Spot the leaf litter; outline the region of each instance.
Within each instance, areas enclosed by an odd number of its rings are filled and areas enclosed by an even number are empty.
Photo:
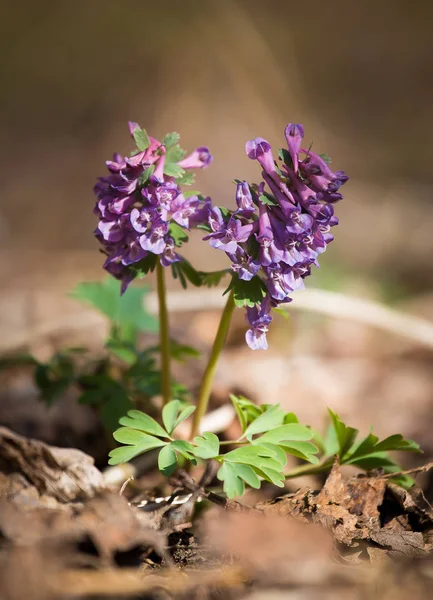
[[[297,598],[406,598],[409,592],[414,600],[426,598],[433,582],[433,511],[419,488],[404,490],[385,476],[361,476],[344,479],[337,459],[321,490],[306,488],[248,507],[234,500],[229,500],[209,490],[215,475],[211,462],[198,482],[185,472],[177,471],[170,480],[176,494],[192,494],[187,502],[177,505],[167,502],[152,510],[141,510],[104,484],[102,476],[88,456],[74,449],[61,449],[17,435],[2,427],[0,434],[0,594],[2,600],[130,597],[139,598]],[[200,498],[211,507],[194,515],[195,503]]]

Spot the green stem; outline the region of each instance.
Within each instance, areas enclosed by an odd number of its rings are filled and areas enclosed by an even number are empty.
[[[161,386],[164,406],[170,401],[171,397],[170,359],[170,347],[169,328],[168,315],[166,301],[166,290],[164,274],[164,269],[158,258],[156,266],[157,286],[159,310],[159,329],[161,356]]]
[[[218,360],[224,345],[230,325],[235,305],[233,297],[233,293],[231,290],[226,305],[222,314],[217,333],[211,351],[206,369],[204,373],[194,414],[190,437],[191,439],[199,433],[200,422],[207,410],[210,394]]]

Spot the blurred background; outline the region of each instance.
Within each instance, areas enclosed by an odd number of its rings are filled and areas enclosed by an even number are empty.
[[[137,121],[156,137],[178,130],[184,148],[208,145],[214,156],[212,167],[199,174],[198,187],[218,204],[234,205],[234,178],[256,180],[260,173],[244,152],[245,141],[261,135],[278,147],[284,144],[284,126],[290,121],[303,123],[317,150],[331,155],[334,169],[344,169],[351,177],[337,210],[340,221],[335,240],[321,261],[322,270],[311,278],[310,286],[369,299],[433,322],[433,234],[433,180],[432,43],[433,3],[425,1],[394,0],[326,1],[191,0],[156,2],[141,0],[20,1],[1,7],[0,68],[2,83],[0,119],[2,186],[0,213],[0,349],[3,354],[26,348],[44,359],[63,344],[102,344],[103,323],[87,318],[90,311],[66,296],[78,282],[102,279],[102,259],[92,234],[96,224],[92,188],[114,150],[126,153],[130,148],[127,120]],[[416,439],[430,456],[433,452],[430,432],[433,401],[432,351],[424,345],[357,322],[293,311],[290,321],[275,322],[268,353],[251,353],[242,341],[244,326],[242,314],[236,317],[229,346],[221,362],[215,402],[227,400],[228,389],[237,389],[262,402],[281,402],[308,422],[320,425],[327,404],[364,431],[372,424],[380,435],[398,432]],[[48,408],[38,402],[30,375],[4,372],[0,404],[0,421],[18,431],[55,443],[76,445],[91,451],[92,425],[84,408],[67,401]],[[172,318],[177,335],[207,349],[219,316],[204,304],[202,312]],[[214,251],[196,235],[186,254],[200,270],[226,267],[225,255]]]

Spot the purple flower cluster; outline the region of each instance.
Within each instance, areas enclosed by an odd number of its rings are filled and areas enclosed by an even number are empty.
[[[131,157],[123,157],[116,153],[111,161],[105,161],[110,174],[99,178],[93,190],[98,198],[94,212],[100,218],[95,235],[102,245],[106,259],[103,267],[111,274],[122,281],[121,294],[125,291],[140,269],[140,262],[151,254],[158,255],[163,266],[167,266],[182,259],[176,251],[176,243],[171,230],[172,222],[187,230],[208,220],[211,202],[209,198],[203,199],[195,195],[185,196],[178,185],[187,170],[207,167],[213,160],[208,148],[200,147],[183,159],[184,153],[176,143],[169,146],[149,136],[135,123],[129,123],[130,133],[137,142],[138,149]]]
[[[338,223],[333,204],[342,198],[339,188],[349,179],[342,171],[332,172],[324,157],[301,147],[305,129],[299,124],[289,124],[284,131],[288,148],[280,151],[281,165],[275,162],[270,144],[261,137],[246,143],[246,152],[249,158],[257,160],[262,168],[263,183],[251,186],[245,181],[237,183],[236,200],[238,209],[234,212],[222,211],[217,207],[211,209],[208,222],[211,233],[204,238],[210,240],[211,246],[224,250],[232,261],[231,268],[237,276],[238,285],[255,280],[258,284],[262,299],[247,307],[247,317],[250,327],[246,334],[246,341],[251,349],[267,349],[266,333],[271,320],[271,309],[291,300],[290,293],[304,287],[304,278],[310,274],[312,265],[318,266],[318,257],[333,239],[330,228]]]

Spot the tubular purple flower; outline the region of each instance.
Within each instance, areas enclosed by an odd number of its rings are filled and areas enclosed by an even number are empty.
[[[210,165],[213,159],[212,155],[207,147],[199,147],[187,157],[177,163],[181,167],[186,170],[200,168],[204,168]]]
[[[269,325],[272,320],[270,313],[270,299],[267,298],[259,307],[247,308],[247,319],[250,325],[250,329],[247,331],[245,336],[248,346],[253,350],[261,349],[266,350],[268,346],[266,335],[268,331]]]
[[[266,266],[271,264],[280,262],[283,258],[284,252],[282,247],[274,240],[274,232],[271,226],[270,216],[266,206],[260,203],[259,210],[259,232],[256,236],[257,241],[260,245],[260,261],[263,266]]]
[[[290,287],[291,279],[289,275],[291,271],[281,265],[285,263],[275,264],[275,263],[263,269],[268,278],[267,281],[267,286],[269,293],[273,299],[280,301],[284,300],[289,294],[294,289]]]
[[[166,243],[165,247],[161,256],[161,262],[162,266],[167,267],[174,263],[174,262],[178,262],[182,260],[182,258],[179,254],[175,252],[175,245],[174,241],[172,237],[168,236],[166,239]]]
[[[257,138],[246,143],[246,152],[249,158],[257,160],[264,170],[272,177],[278,177],[272,152],[271,145],[267,141],[262,138]]]
[[[212,233],[206,237],[214,247],[225,250],[231,261],[231,269],[237,275],[234,285],[242,285],[240,280],[249,281],[256,277],[266,286],[267,294],[265,302],[247,310],[247,316],[251,326],[246,335],[247,343],[252,349],[267,348],[266,334],[270,320],[271,308],[291,301],[290,293],[304,287],[304,280],[311,272],[311,265],[319,266],[317,258],[333,239],[330,228],[339,223],[332,204],[342,198],[339,189],[349,179],[342,170],[333,172],[321,156],[301,148],[304,131],[302,124],[289,123],[284,131],[289,151],[281,151],[281,169],[274,161],[270,144],[264,138],[257,138],[246,143],[246,152],[249,158],[258,161],[262,168],[263,183],[251,186],[245,181],[237,183],[236,194],[237,211],[224,213],[218,208],[213,209],[209,217],[209,223]],[[234,217],[241,219],[243,226],[252,225],[250,236],[247,240],[241,239],[234,232],[231,224]]]
[[[239,245],[234,254],[228,253],[229,258],[233,261],[231,267],[234,272],[237,273],[239,278],[246,281],[250,281],[258,272],[261,267],[260,262],[247,254]]]
[[[289,123],[285,130],[285,135],[288,146],[289,152],[292,159],[294,172],[296,173],[298,170],[298,154],[300,150],[303,137],[304,137],[304,127],[300,124],[295,124]]]
[[[122,253],[122,264],[127,266],[136,262],[146,257],[147,253],[140,245],[138,240],[135,236],[130,238],[125,247]]]
[[[203,238],[205,240],[210,240],[210,244],[212,247],[221,249],[231,254],[235,253],[239,243],[246,242],[250,236],[254,229],[254,224],[248,224],[243,226],[241,222],[232,216],[226,224],[223,220],[216,231]]]
[[[139,239],[140,244],[143,249],[158,255],[163,253],[166,245],[165,237],[168,232],[168,227],[167,223],[158,218],[151,224],[151,228],[144,234]]]
[[[250,188],[247,182],[245,181],[237,183],[236,196],[236,201],[238,208],[235,214],[241,215],[247,218],[251,217],[254,213],[256,209],[255,205],[254,205]]]
[[[165,162],[166,158],[164,153],[159,159],[156,165],[155,171],[153,173],[151,177],[152,181],[155,181],[161,184],[165,183],[164,182],[164,172]],[[165,148],[164,151],[165,153]]]

